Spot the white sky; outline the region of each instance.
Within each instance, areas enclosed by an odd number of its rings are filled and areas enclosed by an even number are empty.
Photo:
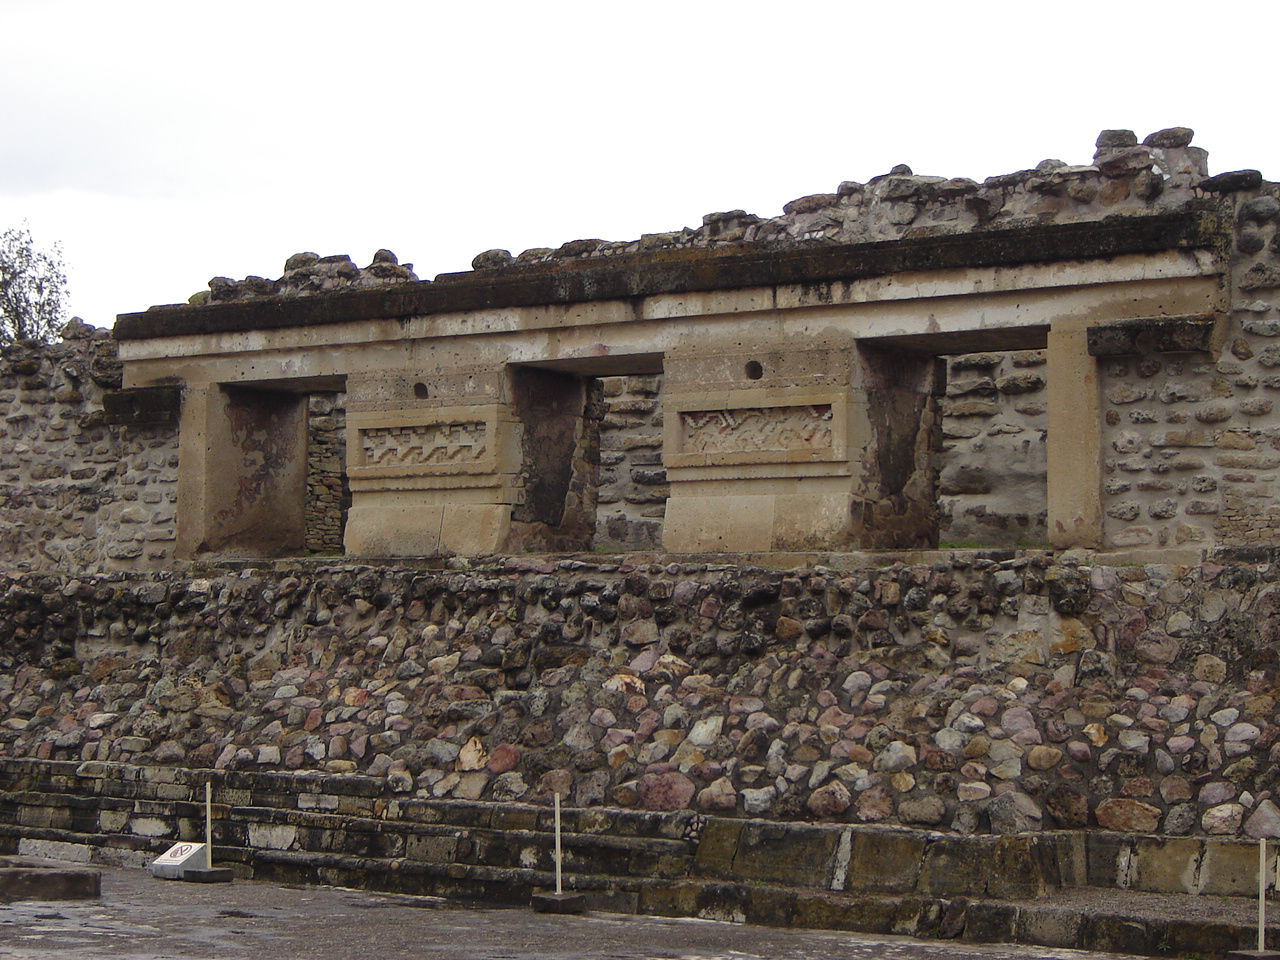
[[[669,0],[436,3],[263,0],[0,0],[0,230],[27,220],[39,245],[63,245],[73,312],[100,326],[152,304],[184,301],[216,275],[278,277],[292,252],[348,253],[362,265],[387,246],[425,278],[464,268],[483,249],[552,246],[587,236],[618,240],[699,223],[704,213],[740,207],[767,217],[795,196],[832,191],[841,180],[866,180],[903,161],[922,174],[983,178],[1053,159],[1089,163],[1099,129],[1192,126],[1214,172],[1250,166],[1280,179],[1280,126],[1274,115],[1276,3],[1221,0],[1215,3],[937,3]]]

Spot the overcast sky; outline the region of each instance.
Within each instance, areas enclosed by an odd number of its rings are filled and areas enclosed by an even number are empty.
[[[292,252],[347,253],[364,266],[378,247],[389,247],[425,277],[463,269],[483,249],[553,246],[586,236],[617,240],[700,223],[703,213],[740,207],[767,217],[795,196],[832,191],[841,180],[866,180],[903,161],[922,174],[984,178],[1054,158],[1086,164],[1099,129],[1192,126],[1214,172],[1252,166],[1280,179],[1280,127],[1274,115],[1276,11],[1275,3],[892,3],[714,0],[619,2],[429,2],[0,0],[0,229],[27,221],[39,245],[63,244],[73,312],[100,326],[155,303],[183,302],[216,275],[278,277]]]

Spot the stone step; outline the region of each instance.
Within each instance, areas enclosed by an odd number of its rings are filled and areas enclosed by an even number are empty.
[[[310,810],[360,816],[379,816],[393,804],[398,819],[463,826],[552,830],[553,813],[551,806],[520,803],[417,798],[408,796],[387,800],[384,780],[356,775],[206,770],[97,761],[46,761],[0,758],[0,790],[17,793],[86,794],[86,781],[90,782],[93,796],[113,799],[203,802],[203,783],[213,777],[215,804],[251,807]],[[697,829],[703,818],[688,810],[672,813],[599,807],[566,808],[561,812],[565,831],[679,839]]]
[[[1149,894],[1084,887],[1059,891],[1049,900],[1027,901],[835,891],[756,882],[597,875],[570,873],[563,878],[566,889],[583,893],[589,909],[936,938],[956,938],[974,942],[1016,942],[1052,947],[1150,955],[1216,956],[1254,943],[1253,905],[1247,898]],[[555,874],[541,869],[286,850],[218,847],[218,862],[231,865],[240,877],[335,885],[524,906],[534,891],[553,887]],[[133,863],[163,848],[167,841],[44,828],[33,832],[11,825],[0,825],[0,852],[16,852],[20,838],[40,840],[86,862]],[[1267,945],[1280,948],[1280,923],[1268,927]]]
[[[416,860],[554,869],[554,833],[538,830],[500,829],[380,820],[314,812],[245,807],[217,807],[213,828],[218,854],[238,860],[237,849],[298,849],[306,852],[406,858]],[[197,839],[203,836],[203,808],[191,803],[164,804],[153,801],[98,800],[43,793],[9,794],[10,803],[0,809],[0,823],[35,836],[35,831],[63,831],[100,837],[114,834],[151,840],[161,848],[180,839]],[[690,874],[695,864],[695,846],[686,840],[567,832],[561,836],[565,870],[584,873],[674,877]]]
[[[442,824],[419,824],[260,808],[236,807],[214,836],[218,841],[232,846],[344,853],[359,855],[404,857],[415,860],[553,869],[554,833],[535,829],[471,827]],[[695,846],[688,841],[660,838],[562,832],[564,870],[601,875],[645,875],[669,877],[689,874],[695,862]]]
[[[69,866],[64,863],[29,857],[0,857],[0,904],[23,900],[63,900],[98,899],[101,891],[101,873],[97,870]]]

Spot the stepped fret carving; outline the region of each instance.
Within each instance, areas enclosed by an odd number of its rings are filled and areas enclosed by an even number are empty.
[[[468,421],[392,427],[363,428],[359,433],[364,465],[370,467],[431,465],[453,463],[470,463],[482,460],[487,454],[486,424],[482,421]]]

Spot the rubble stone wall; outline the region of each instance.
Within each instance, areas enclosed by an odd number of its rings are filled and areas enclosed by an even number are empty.
[[[22,575],[2,581],[0,752],[10,758],[120,762],[243,770],[305,770],[378,778],[388,796],[546,803],[558,791],[573,803],[785,819],[912,824],[971,833],[1092,827],[1148,833],[1230,836],[1280,830],[1274,791],[1280,748],[1280,567],[1271,561],[1113,567],[1058,564],[1042,553],[989,557],[959,552],[932,566],[774,571],[729,565],[513,560],[444,570],[338,565],[221,572],[200,579],[167,575]]]
[[[962,355],[949,359],[946,396],[942,403],[943,421],[942,463],[939,478],[939,511],[940,543],[1044,547],[1047,541],[1045,358],[1042,350]]]
[[[669,488],[662,460],[662,375],[650,376],[617,376],[603,379],[605,416],[600,425],[600,463],[596,531],[593,545],[598,549],[614,551],[660,549],[663,516]]]
[[[120,387],[120,370],[115,343],[108,332],[73,321],[64,332],[65,340],[52,344],[9,344],[0,353],[0,563],[4,569],[59,569],[64,570],[159,569],[171,561],[174,543],[178,456],[177,425],[108,426],[103,411],[103,393]]]
[[[1223,544],[1256,545],[1272,542],[1280,527],[1280,508],[1275,507],[1277,469],[1280,465],[1280,427],[1274,415],[1280,360],[1278,305],[1280,244],[1276,221],[1280,220],[1280,185],[1263,182],[1255,170],[1214,177],[1234,195],[1230,258],[1229,315],[1220,353],[1144,353],[1100,360],[1100,388],[1102,392],[1105,541],[1117,547]]]
[[[342,554],[346,515],[350,505],[350,493],[346,482],[345,441],[345,395],[341,393],[317,393],[308,397],[308,436],[305,520],[305,548],[309,553]]]
[[[1257,545],[1272,542],[1280,528],[1280,510],[1275,505],[1277,470],[1280,466],[1280,425],[1272,414],[1280,381],[1270,364],[1280,364],[1280,346],[1273,345],[1280,330],[1272,301],[1252,300],[1232,318],[1229,353],[1217,360],[1190,354],[1145,355],[1103,362],[1102,371],[1104,407],[1104,483],[1107,541],[1118,546],[1203,544],[1214,540],[1226,544]]]

